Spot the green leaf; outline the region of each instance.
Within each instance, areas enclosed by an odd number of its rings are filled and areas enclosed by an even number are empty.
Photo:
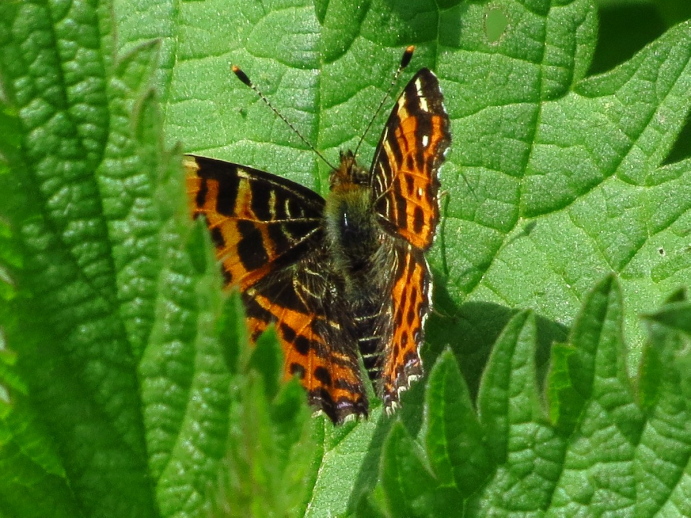
[[[249,359],[249,367],[254,369],[261,373],[264,377],[264,388],[271,399],[275,397],[279,389],[279,385],[282,375],[283,354],[280,347],[275,331],[264,333],[257,341],[257,343]]]
[[[321,457],[321,452],[314,440],[314,424],[307,405],[304,391],[295,379],[276,390],[267,390],[267,384],[281,372],[281,363],[271,363],[261,364],[251,361],[245,368],[244,376],[237,377],[233,382],[228,442],[226,446],[227,452],[214,501],[214,516],[299,516],[304,514],[307,497],[314,483],[314,471],[311,466]],[[274,333],[267,333],[254,350],[278,348],[278,342]]]
[[[429,516],[438,515],[450,509],[459,509],[460,499],[456,492],[443,488],[438,487],[439,483],[429,469],[427,461],[417,445],[408,434],[401,422],[394,424],[384,446],[382,457],[382,486],[386,493],[388,507],[392,516]]]
[[[650,337],[643,354],[639,387],[639,398],[647,413],[647,422],[642,434],[636,457],[636,470],[641,474],[636,489],[641,496],[637,511],[639,515],[651,514],[659,509],[664,513],[675,513],[680,501],[682,508],[687,508],[688,475],[688,463],[691,458],[691,443],[689,436],[689,424],[691,417],[691,357],[688,353],[690,341],[688,332],[684,328],[668,324],[668,317],[670,313],[680,318],[671,321],[685,323],[691,320],[691,307],[685,298],[677,301],[671,300],[650,317],[649,333]]]
[[[663,309],[648,317],[652,321],[657,322],[677,331],[682,332],[687,335],[691,335],[691,322],[688,318],[689,314],[689,302],[685,300],[677,302],[671,302]]]
[[[619,514],[651,517],[659,513],[689,514],[685,471],[691,458],[691,428],[689,428],[689,337],[682,331],[656,322],[652,326],[637,398],[627,374],[621,331],[623,323],[620,287],[613,276],[606,277],[587,297],[567,346],[572,349],[557,377],[551,375],[545,386],[547,396],[557,400],[560,406],[557,423],[546,419],[546,410],[539,387],[535,351],[537,345],[535,321],[529,313],[518,313],[508,324],[496,344],[488,363],[478,396],[479,424],[464,413],[464,386],[458,382],[457,368],[451,354],[444,353],[432,370],[427,384],[426,415],[430,416],[425,441],[422,444],[412,438],[402,425],[396,424],[386,440],[380,475],[385,498],[369,499],[366,507],[372,514],[439,516],[439,501],[446,501],[447,508],[458,509],[461,516],[548,516]],[[476,490],[465,501],[464,514],[459,503],[448,508],[450,473],[465,473],[460,485],[455,478],[455,487],[475,483]],[[484,473],[476,471],[484,450],[493,455],[494,465]],[[456,387],[455,406],[439,387]],[[467,447],[484,434],[487,446]],[[671,302],[658,313],[663,314],[680,301]],[[448,426],[433,426],[433,419]],[[571,392],[562,390],[570,382]],[[568,402],[578,395],[577,404]]]
[[[30,424],[30,433],[41,440],[33,450],[43,450],[42,457],[53,457],[55,466],[40,477],[42,465],[23,463],[24,469],[32,469],[35,474],[20,481],[27,489],[20,493],[12,479],[4,479],[2,491],[10,513],[23,516],[68,514],[154,514],[156,507],[151,488],[135,366],[137,329],[133,325],[129,341],[127,326],[134,323],[131,304],[142,303],[145,314],[148,301],[126,291],[128,272],[115,272],[114,250],[121,249],[117,231],[133,223],[107,203],[109,188],[118,182],[118,154],[129,149],[114,145],[128,143],[130,152],[136,148],[130,117],[117,118],[122,111],[127,71],[119,78],[100,32],[109,24],[91,4],[75,3],[68,10],[56,5],[20,3],[1,4],[2,71],[8,101],[16,114],[20,145],[10,165],[12,173],[2,176],[2,191],[9,194],[2,216],[10,223],[12,246],[21,252],[21,260],[7,268],[19,293],[8,310],[16,322],[5,329],[7,347],[17,352],[17,374],[27,387],[27,401],[17,395],[17,409],[8,417],[13,434],[19,434],[18,423]],[[133,188],[119,190],[119,201],[126,206],[135,199]],[[146,286],[145,270],[139,274],[137,287]],[[2,448],[3,460],[13,459],[11,450]],[[130,212],[146,231],[145,220]],[[36,490],[45,491],[45,498],[34,498]]]
[[[543,409],[543,399],[539,388],[535,357],[537,334],[535,316],[528,312],[522,312],[513,317],[504,329],[493,350],[483,377],[478,398],[478,411],[489,441],[488,449],[492,454],[497,467],[492,481],[484,491],[474,497],[474,506],[485,511],[498,508],[505,513],[534,511],[548,506],[559,472],[565,443],[550,426]]]
[[[583,404],[572,407],[573,414],[565,419],[575,424],[565,454],[562,472],[551,503],[553,510],[570,515],[586,506],[596,514],[614,510],[621,512],[636,503],[635,478],[633,460],[643,425],[642,415],[636,405],[624,362],[625,352],[621,336],[622,316],[621,294],[614,278],[610,276],[598,285],[585,302],[580,318],[574,326],[570,342],[577,352],[570,358],[569,369],[574,390],[580,397]]]
[[[487,446],[485,434],[478,421],[471,403],[467,388],[451,352],[446,350],[430,372],[426,396],[427,417],[426,444],[431,466],[438,478],[441,485],[450,486],[458,490],[460,496],[466,497],[474,493],[488,476],[492,467],[490,451]]]

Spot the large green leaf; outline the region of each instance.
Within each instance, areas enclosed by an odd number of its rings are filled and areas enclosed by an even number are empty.
[[[688,495],[691,448],[688,329],[675,323],[691,321],[691,308],[687,300],[671,303],[654,315],[636,392],[628,377],[622,338],[622,306],[620,286],[612,275],[599,284],[586,299],[567,344],[554,351],[554,366],[545,386],[550,405],[561,409],[554,420],[548,419],[545,402],[539,395],[535,365],[536,341],[535,319],[521,312],[510,321],[497,342],[488,363],[478,396],[479,426],[461,412],[448,412],[444,429],[433,426],[440,406],[460,408],[467,399],[459,376],[448,375],[458,369],[452,356],[444,353],[431,372],[427,390],[427,435],[424,449],[397,423],[388,437],[381,464],[381,495],[369,513],[394,516],[411,515],[437,516],[439,500],[451,505],[451,494],[464,495],[470,483],[480,488],[466,499],[464,516],[654,516],[658,515],[687,516],[691,511]],[[442,386],[451,395],[454,383],[458,400],[438,393]],[[448,464],[466,476],[450,478]],[[475,448],[467,447],[485,433],[487,445],[475,441]],[[468,450],[460,460],[455,451]],[[669,321],[671,311],[680,318]],[[491,457],[492,463],[477,462]],[[446,448],[437,447],[443,439]]]
[[[675,145],[691,106],[690,23],[674,26],[616,69],[586,78],[596,46],[596,10],[589,0],[502,0],[490,2],[268,2],[240,1],[174,2],[117,0],[113,2],[1,2],[0,7],[0,71],[4,94],[0,114],[0,292],[0,467],[0,516],[186,516],[208,512],[329,515],[349,512],[430,514],[450,504],[474,514],[484,512],[586,512],[588,501],[596,511],[634,509],[642,516],[680,511],[688,493],[688,375],[674,366],[685,365],[683,324],[688,309],[681,298],[656,314],[659,303],[691,280],[688,243],[691,185],[689,149]],[[442,171],[444,217],[430,259],[435,275],[435,312],[427,325],[429,379],[411,387],[394,427],[376,402],[369,420],[335,429],[324,418],[310,419],[294,385],[278,386],[275,340],[249,356],[236,298],[225,297],[204,229],[188,222],[179,149],[266,169],[327,194],[329,168],[247,88],[228,72],[231,63],[240,65],[276,106],[331,163],[340,149],[356,145],[384,95],[404,46],[418,48],[397,89],[423,65],[438,73],[452,122],[453,143]],[[385,108],[364,140],[360,158],[369,161],[386,114]],[[586,481],[612,476],[624,486],[593,485],[589,494],[575,492]],[[650,343],[637,315],[651,314]],[[549,353],[548,406],[541,400]],[[572,325],[570,342],[550,350],[551,341],[564,341]],[[617,275],[592,292],[604,274]],[[635,393],[628,378],[640,371]]]

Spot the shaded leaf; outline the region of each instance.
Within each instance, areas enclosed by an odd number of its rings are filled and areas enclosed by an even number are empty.
[[[430,372],[426,395],[426,429],[425,445],[430,464],[441,486],[454,486],[464,498],[474,493],[488,476],[493,467],[491,457],[492,453],[487,444],[483,428],[481,427],[471,403],[467,388],[452,353],[446,350]]]

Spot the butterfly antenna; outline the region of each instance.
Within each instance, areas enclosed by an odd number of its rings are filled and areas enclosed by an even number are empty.
[[[407,67],[411,60],[415,47],[412,45],[406,48],[401,59],[398,69],[397,69],[387,90],[373,116],[367,126],[358,143],[355,150],[354,155],[357,156],[358,151],[365,137],[371,128],[378,115],[389,97],[399,78],[403,70]]]
[[[231,70],[241,82],[252,89],[261,99],[297,136],[324,162],[332,169],[337,169],[304,137],[295,126],[274,107],[266,96],[259,90],[245,73],[236,65],[232,65]]]

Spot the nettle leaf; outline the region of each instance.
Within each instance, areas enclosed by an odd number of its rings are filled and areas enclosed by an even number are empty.
[[[677,290],[691,278],[688,245],[691,181],[689,150],[675,145],[691,106],[690,23],[675,26],[620,65],[598,76],[587,77],[596,45],[596,10],[591,1],[387,2],[226,1],[174,2],[117,0],[113,4],[0,2],[0,75],[3,83],[0,122],[0,376],[0,470],[0,514],[8,516],[156,516],[278,514],[431,515],[452,507],[470,514],[629,512],[636,515],[688,513],[689,402],[687,303]],[[330,168],[229,71],[230,63],[241,66],[281,113],[331,162],[365,136],[359,157],[369,162],[391,102],[386,101],[370,132],[363,134],[385,94],[404,47],[418,47],[392,95],[421,67],[431,67],[440,78],[454,138],[441,174],[443,219],[429,259],[435,273],[435,311],[427,324],[426,379],[411,386],[395,419],[386,417],[375,400],[369,421],[334,428],[325,418],[311,418],[298,385],[278,383],[280,360],[274,337],[263,337],[261,349],[249,350],[239,300],[224,293],[205,230],[189,221],[179,151],[203,154],[267,170],[326,194]],[[644,312],[650,336],[638,316]]]
[[[651,514],[659,509],[664,513],[672,514],[684,508],[688,514],[688,491],[689,485],[688,464],[691,457],[691,442],[689,438],[689,420],[691,412],[691,357],[688,353],[691,339],[688,326],[691,319],[691,304],[684,295],[679,300],[670,300],[657,312],[648,316],[650,340],[646,345],[641,364],[639,388],[639,401],[646,412],[647,424],[642,432],[636,458],[637,472],[647,475],[638,480],[637,491],[646,498],[641,498],[637,508],[640,515]]]
[[[238,363],[239,374],[231,382],[231,399],[227,451],[219,477],[218,489],[214,497],[212,516],[266,516],[275,515],[298,516],[303,514],[316,474],[312,466],[322,453],[315,441],[314,421],[306,404],[304,392],[297,380],[278,386],[277,379],[282,372],[281,363],[258,360],[283,357],[275,333],[270,332],[263,335],[252,352]],[[237,317],[243,315],[238,296],[227,309],[235,314],[233,320],[241,322]],[[225,346],[248,348],[246,341],[240,343],[224,343]]]
[[[547,379],[544,392],[551,405],[561,407],[555,420],[547,419],[547,405],[538,386],[535,361],[537,345],[535,319],[528,313],[518,313],[506,326],[490,356],[478,395],[479,424],[462,409],[468,399],[453,356],[445,352],[432,370],[427,387],[426,414],[428,420],[425,441],[416,442],[398,422],[387,439],[381,466],[383,498],[368,502],[380,515],[434,516],[439,514],[437,506],[442,500],[465,516],[554,516],[599,515],[652,516],[660,513],[684,516],[691,512],[688,496],[688,468],[691,452],[689,372],[690,360],[689,335],[684,326],[669,325],[667,317],[672,311],[684,320],[691,319],[689,301],[671,302],[653,315],[636,393],[627,373],[622,337],[623,317],[620,287],[614,276],[609,276],[587,296],[566,346],[573,351]],[[455,378],[457,400],[438,394],[439,384]],[[469,483],[477,487],[462,506],[450,503],[454,489],[458,495],[466,494]],[[448,408],[445,428],[432,425],[442,406]],[[570,376],[572,391],[564,391],[564,376]],[[454,470],[466,476],[448,477],[449,472]],[[454,453],[466,449],[463,457]]]

